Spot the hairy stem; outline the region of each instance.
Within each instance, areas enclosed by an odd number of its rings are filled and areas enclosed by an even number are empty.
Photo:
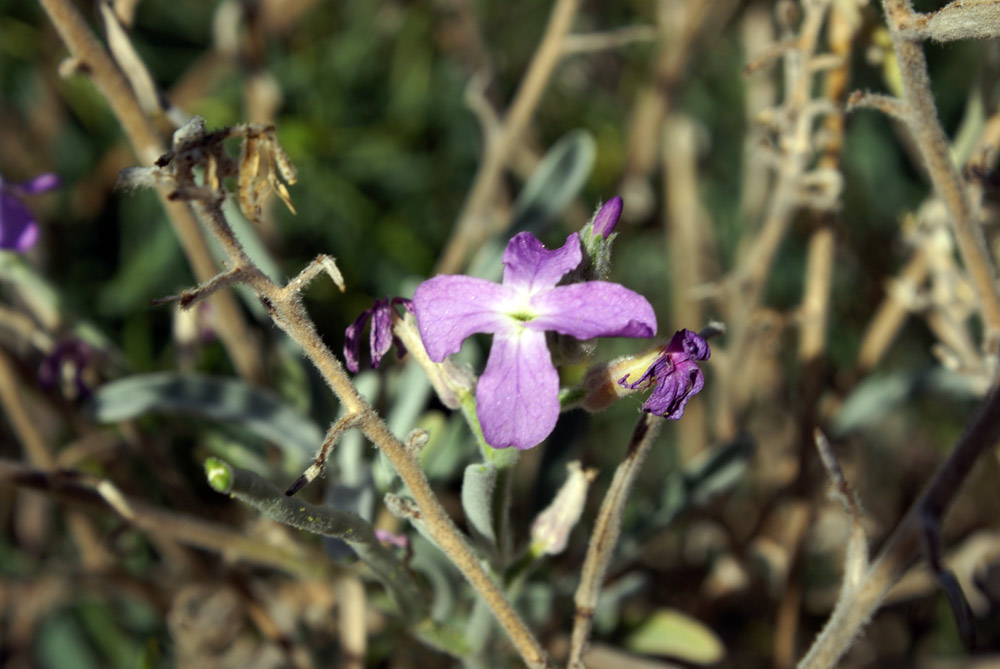
[[[120,494],[108,495],[108,481],[64,471],[46,471],[6,460],[0,459],[0,485],[11,486],[41,491],[51,496],[65,500],[78,510],[83,506],[114,511],[134,527],[148,534],[162,536],[184,544],[220,554],[225,560],[267,567],[304,578],[327,578],[341,575],[344,570],[333,565],[318,552],[268,544],[246,536],[224,525],[185,515],[156,508]]]
[[[228,256],[230,270],[254,290],[275,324],[300,346],[306,356],[317,368],[327,384],[343,405],[346,417],[385,455],[409,489],[432,539],[448,556],[489,606],[528,666],[533,667],[548,667],[547,654],[486,571],[462,534],[443,508],[430,486],[413,450],[407,448],[388,428],[353,384],[344,367],[321,338],[301,303],[298,291],[303,286],[294,279],[287,287],[277,284],[258,268],[246,254],[221,210],[221,200],[212,193],[196,192],[197,206]],[[200,292],[214,285],[209,282],[189,292],[189,299],[196,299]]]
[[[549,667],[547,655],[524,622],[510,604],[497,584],[491,579],[466,540],[437,499],[416,459],[388,429],[382,420],[373,414],[370,420],[363,421],[361,428],[364,434],[383,451],[408,487],[420,510],[422,519],[430,535],[485,601],[517,649],[526,665],[530,667]]]
[[[271,483],[251,472],[233,467],[215,458],[210,458],[204,463],[209,482],[216,491],[228,494],[260,511],[276,521],[316,534],[340,539],[346,542],[394,596],[404,619],[411,625],[423,620],[428,612],[425,599],[408,569],[393,553],[379,542],[370,523],[353,512],[318,506],[287,496]]]
[[[625,459],[620,463],[601,505],[581,572],[581,580],[574,597],[576,610],[571,639],[570,657],[568,665],[569,669],[585,669],[582,658],[589,639],[600,591],[620,535],[622,518],[628,498],[642,464],[649,451],[663,421],[662,417],[644,413],[637,424],[629,443]]]
[[[945,204],[959,250],[978,294],[985,326],[984,351],[995,354],[1000,343],[1000,296],[996,288],[997,273],[995,265],[989,255],[976,210],[971,204],[968,191],[951,157],[948,140],[938,120],[922,44],[908,37],[905,31],[914,13],[909,0],[882,0],[900,72],[904,99],[909,111],[909,127],[922,156],[936,191]]]

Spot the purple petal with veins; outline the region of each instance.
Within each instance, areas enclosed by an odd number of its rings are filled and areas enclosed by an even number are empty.
[[[579,265],[582,260],[582,251],[577,233],[571,234],[561,249],[549,250],[529,232],[521,232],[511,239],[503,254],[503,286],[534,294],[542,290],[555,287],[560,279]]]
[[[344,355],[346,366],[351,372],[356,373],[359,371],[360,357],[361,335],[364,328],[371,316],[373,309],[367,309],[349,326],[347,327],[345,332]]]
[[[512,319],[501,311],[504,305],[512,302],[516,298],[508,287],[482,279],[463,276],[438,276],[420,284],[413,298],[414,312],[417,318],[419,330],[429,356],[434,362],[442,362],[448,355],[458,352],[464,340],[472,334],[494,332],[508,328]]]
[[[486,441],[495,448],[514,447],[520,449],[530,448],[543,441],[554,428],[560,412],[560,404],[558,399],[559,379],[547,347],[544,333],[524,330],[519,333],[495,335],[485,370],[476,387],[477,413]]]
[[[627,375],[618,381],[619,385],[632,389],[637,389],[652,381],[656,386],[644,405],[642,410],[676,420],[682,417],[686,404],[692,395],[696,394],[704,387],[704,376],[696,362],[710,358],[710,347],[704,339],[695,333],[685,329],[677,332],[663,349],[662,353],[637,380],[629,383]]]
[[[600,281],[593,281],[556,287],[533,297],[530,302],[539,315],[525,325],[531,329],[540,330],[551,330],[585,340],[600,336],[649,337],[654,335],[657,328],[655,314],[649,302],[641,295],[618,284]]]

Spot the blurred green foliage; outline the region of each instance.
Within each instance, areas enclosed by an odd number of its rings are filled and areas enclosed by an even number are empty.
[[[298,215],[272,206],[273,226],[259,231],[286,276],[294,276],[317,252],[335,255],[349,287],[343,296],[324,278],[309,289],[305,301],[326,342],[339,351],[345,327],[381,295],[411,295],[414,284],[429,275],[453,227],[482,152],[481,129],[463,100],[471,73],[442,33],[442,3],[344,1],[317,4],[293,28],[264,39],[260,63],[281,88],[276,131],[300,178],[291,191]],[[65,51],[37,4],[22,0],[0,0],[0,173],[14,181],[51,169],[63,176],[65,189],[36,203],[43,237],[31,260],[76,310],[116,342],[130,374],[175,369],[171,307],[149,307],[150,300],[180,291],[194,280],[155,195],[113,190],[117,170],[135,163],[105,102],[85,77],[56,74]],[[901,212],[912,211],[927,196],[928,186],[890,120],[866,110],[848,120],[843,169],[845,180],[830,330],[829,365],[834,371],[852,364],[863,329],[903,256],[898,242]],[[596,163],[577,203],[584,213],[616,193],[625,162],[629,115],[640,88],[648,85],[656,56],[655,45],[641,43],[610,51],[569,58],[561,65],[537,112],[531,145],[541,154],[572,129],[586,129],[597,141]],[[732,267],[741,230],[760,222],[741,220],[742,159],[747,126],[744,109],[744,57],[733,23],[691,65],[671,105],[701,123],[706,143],[699,163],[699,193],[715,232],[719,267]],[[235,62],[213,78],[205,72],[216,4],[194,0],[146,0],[139,4],[132,36],[155,81],[168,93],[194,76],[208,77],[207,90],[186,108],[217,128],[245,121],[244,85],[250,73]],[[95,588],[96,594],[55,610],[38,628],[36,657],[43,667],[157,666],[157,642],[168,646],[166,625],[154,610]],[[561,442],[545,453],[538,479],[545,485],[515,498],[515,518],[524,524],[560,481],[565,460],[580,457],[603,469],[595,489],[602,489],[619,458],[642,400],[631,396],[598,416],[570,413],[560,423]],[[473,3],[497,77],[488,94],[506,102],[513,96],[548,15],[549,3]],[[662,224],[658,208],[646,219],[620,227],[612,278],[646,295],[659,313],[662,334],[701,323],[672,323]],[[996,55],[996,45],[964,44],[929,48],[931,74],[945,127],[952,131],[960,124],[970,86]],[[269,344],[276,383],[285,398],[323,426],[336,412],[320,383],[279,344],[282,335],[260,316],[252,316]],[[784,244],[767,290],[770,306],[791,309],[801,297],[808,225],[802,220]],[[626,3],[587,3],[581,30],[654,21],[654,2],[636,0]],[[656,451],[642,474],[639,509],[651,509],[661,500],[661,482],[676,463],[675,432],[667,429],[666,445]],[[893,367],[928,367],[931,338],[921,326],[909,327],[889,358]],[[436,477],[458,474],[475,453],[453,455],[462,440],[453,420],[446,437],[431,445]],[[967,410],[967,400],[933,402],[934,443],[952,438]],[[744,659],[758,660],[769,652],[752,626],[768,624],[751,616],[741,631],[716,630],[730,643],[743,644]],[[36,558],[0,539],[0,571],[6,579],[30,576]],[[232,372],[218,342],[204,345],[195,366],[203,374]],[[881,89],[880,69],[856,57],[852,87]],[[192,426],[167,421],[174,449],[191,465]],[[542,236],[553,243],[584,223],[572,210]],[[602,358],[635,350],[634,342],[608,341],[597,350]],[[17,453],[8,427],[1,426],[0,451],[7,458]],[[422,415],[423,424],[445,425],[439,413]],[[955,635],[943,633],[933,644],[946,649]],[[556,559],[551,572],[562,575],[569,568]],[[864,20],[873,26],[880,18],[870,9]],[[579,562],[582,536],[570,554]],[[386,657],[392,645],[375,641]],[[522,183],[508,177],[514,195]],[[80,3],[94,21],[91,3]]]

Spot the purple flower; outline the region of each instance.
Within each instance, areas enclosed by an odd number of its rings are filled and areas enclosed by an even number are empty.
[[[711,353],[708,343],[700,336],[688,330],[684,329],[677,332],[659,355],[637,381],[628,384],[629,373],[618,380],[618,384],[629,389],[647,388],[651,383],[655,383],[655,389],[643,405],[643,410],[675,420],[682,417],[687,400],[702,389],[704,385],[704,377],[696,361],[707,360]]]
[[[392,545],[401,548],[409,550],[410,544],[408,537],[404,535],[380,528],[376,528],[374,531],[375,536],[378,541]]]
[[[601,336],[651,337],[657,329],[653,309],[644,297],[618,284],[596,281],[557,286],[560,280],[582,262],[582,252],[578,233],[571,234],[562,248],[548,251],[531,233],[523,232],[512,238],[503,255],[504,272],[502,285],[467,276],[438,276],[422,283],[415,292],[413,303],[420,333],[430,359],[439,362],[459,350],[463,341],[474,333],[493,333],[494,337],[486,367],[476,387],[477,415],[486,441],[495,448],[531,448],[544,440],[555,427],[560,411],[558,374],[546,344],[546,331],[553,331],[583,340]]]
[[[373,369],[377,369],[382,359],[395,341],[398,355],[400,358],[407,353],[402,343],[392,332],[392,315],[396,305],[402,304],[407,310],[412,311],[412,302],[408,299],[396,297],[378,299],[371,309],[365,310],[345,331],[344,355],[347,368],[353,373],[357,373],[359,368],[361,341],[360,336],[368,320],[371,319],[370,340],[370,352]]]
[[[69,339],[59,342],[52,352],[43,359],[38,368],[37,376],[40,386],[47,392],[53,392],[59,388],[68,399],[86,398],[90,396],[92,388],[97,382],[94,365],[96,354],[92,347],[81,340]]]
[[[621,196],[616,196],[603,205],[594,217],[591,230],[593,235],[599,235],[606,240],[612,233],[621,215],[623,207],[623,202]]]
[[[25,195],[32,195],[54,189],[60,185],[60,177],[48,172],[23,183],[7,183],[0,176],[0,248],[24,253],[34,246],[38,238],[38,226],[32,214],[19,198]]]

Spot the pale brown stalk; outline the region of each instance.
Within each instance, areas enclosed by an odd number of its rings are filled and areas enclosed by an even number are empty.
[[[672,324],[674,328],[695,328],[706,322],[701,303],[695,296],[695,290],[705,279],[703,268],[706,259],[705,232],[711,225],[700,204],[697,171],[698,149],[698,128],[693,120],[678,114],[673,114],[666,117],[663,127],[662,153],[666,207],[663,218],[670,272]],[[677,423],[679,456],[680,462],[685,463],[707,446],[708,438],[704,403],[694,403],[686,411],[686,419]]]
[[[965,433],[887,540],[870,565],[859,575],[849,575],[854,582],[854,587],[845,587],[825,627],[799,665],[800,669],[824,669],[835,666],[870,620],[892,587],[927,546],[936,551],[936,530],[980,456],[995,447],[1000,439],[1000,393],[994,388]]]
[[[344,669],[364,669],[367,644],[366,610],[367,600],[363,584],[356,578],[345,578],[340,581],[337,588],[338,602],[338,630],[341,648],[340,666]]]
[[[49,472],[57,469],[56,460],[38,428],[36,417],[32,416],[23,396],[24,390],[19,387],[17,371],[7,352],[0,348],[0,402],[29,462],[35,467]],[[68,510],[66,518],[67,525],[79,551],[82,563],[88,568],[97,570],[109,567],[115,561],[103,546],[96,529],[88,517],[76,510]]]
[[[484,155],[475,175],[471,189],[459,215],[450,240],[442,254],[436,269],[438,273],[446,274],[458,272],[468,259],[469,253],[491,234],[498,231],[494,213],[496,196],[501,183],[501,178],[515,148],[520,143],[554,71],[564,54],[564,43],[578,9],[579,0],[556,0],[555,4],[538,47],[509,108],[495,134],[484,138]]]
[[[67,0],[39,0],[72,55],[86,65],[90,77],[108,103],[123,129],[140,161],[151,166],[164,152],[164,146],[153,125],[145,115],[127,81],[102,45],[98,42],[73,4]],[[263,358],[256,338],[249,329],[242,311],[231,293],[221,293],[212,300],[219,315],[216,321],[219,336],[231,357],[235,368],[245,380],[260,384],[264,378]],[[157,193],[198,281],[206,281],[216,274],[216,265],[202,235],[197,221],[186,204],[169,200],[165,190],[157,188]]]
[[[784,74],[783,100],[780,106],[768,112],[775,127],[774,155],[775,182],[760,226],[747,225],[741,244],[742,254],[727,283],[726,308],[730,343],[716,365],[720,378],[719,408],[716,423],[721,431],[717,436],[723,439],[734,438],[739,416],[755,393],[756,375],[746,369],[746,363],[760,357],[755,351],[760,344],[762,327],[760,321],[763,292],[779,248],[796,213],[809,205],[803,196],[803,186],[814,151],[813,143],[814,125],[817,118],[836,109],[828,99],[812,99],[811,90],[816,71],[812,64],[816,56],[821,29],[828,12],[828,2],[805,3],[801,23],[794,34],[788,27],[780,38],[789,45],[775,54],[783,56]]]
[[[905,322],[912,309],[908,295],[915,295],[925,283],[929,268],[927,254],[923,248],[917,248],[897,277],[891,280],[893,285],[887,287],[886,295],[870,321],[863,336],[857,359],[857,365],[861,373],[865,373],[874,368],[882,358]]]
[[[628,139],[620,193],[626,205],[623,215],[628,220],[641,220],[653,213],[654,199],[650,176],[661,160],[660,154],[663,120],[671,110],[675,90],[684,79],[688,66],[699,55],[702,45],[711,43],[711,33],[721,29],[737,6],[732,0],[718,1],[706,0],[669,0],[658,5],[657,28],[659,35],[658,51],[653,61],[649,77],[650,83],[638,93],[627,125]]]
[[[574,597],[575,611],[568,665],[569,669],[586,669],[582,659],[591,635],[594,616],[605,577],[619,539],[625,507],[639,471],[655,440],[663,421],[661,417],[645,412],[640,418],[631,437],[625,457],[616,470],[614,477],[600,507],[581,572],[581,580]]]
[[[978,295],[985,328],[983,350],[994,357],[1000,345],[1000,294],[997,289],[997,270],[988,252],[976,209],[972,206],[967,188],[951,158],[948,139],[940,125],[927,71],[926,60],[921,42],[911,39],[906,31],[915,15],[909,0],[882,0],[900,73],[903,91],[903,101],[908,109],[909,129],[918,147],[935,189],[948,210],[949,220],[959,251],[971,277]]]

